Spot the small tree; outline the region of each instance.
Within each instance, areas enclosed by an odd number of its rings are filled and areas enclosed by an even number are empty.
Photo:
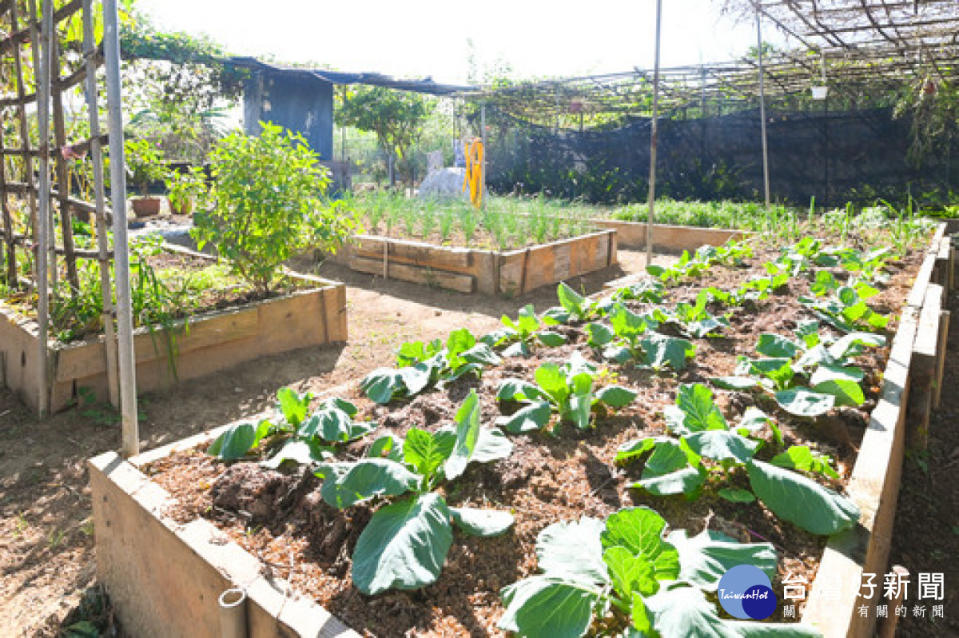
[[[391,158],[404,159],[411,146],[418,140],[422,133],[424,123],[435,108],[436,100],[419,94],[392,90],[384,87],[373,86],[355,88],[339,101],[338,107],[335,112],[335,120],[338,126],[352,126],[360,130],[375,133],[380,147]]]
[[[297,253],[313,247],[334,253],[353,230],[352,216],[340,214],[340,203],[327,201],[323,196],[330,181],[327,169],[318,163],[317,156],[307,145],[303,137],[270,123],[261,123],[262,131],[259,137],[246,135],[238,131],[218,140],[210,155],[212,183],[202,200],[206,209],[197,215],[191,234],[201,248],[208,243],[214,245],[220,256],[229,260],[235,273],[265,292],[269,290],[282,263]]]

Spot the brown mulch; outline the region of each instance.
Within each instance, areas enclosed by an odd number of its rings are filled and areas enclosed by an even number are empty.
[[[807,283],[796,278],[787,289],[753,306],[729,309],[731,326],[717,339],[696,339],[697,355],[684,372],[656,375],[644,370],[621,369],[619,382],[639,391],[638,400],[618,413],[599,418],[595,429],[580,432],[564,425],[549,433],[510,437],[516,447],[509,458],[486,466],[471,465],[463,477],[442,488],[450,504],[494,507],[514,511],[516,526],[500,538],[484,539],[456,534],[442,574],[434,584],[417,591],[364,596],[353,587],[349,575],[351,550],[376,504],[368,503],[337,512],[319,499],[319,481],[310,474],[276,472],[251,464],[220,465],[199,450],[183,452],[153,464],[146,470],[178,500],[173,515],[184,521],[200,515],[210,519],[275,572],[352,626],[370,635],[500,635],[495,625],[502,613],[498,589],[536,572],[535,537],[549,523],[589,516],[604,518],[621,507],[646,504],[661,512],[673,528],[686,528],[693,535],[708,526],[744,541],[771,541],[780,552],[780,571],[773,589],[788,572],[813,580],[824,540],[776,518],[758,503],[743,505],[724,502],[711,489],[695,501],[656,497],[627,487],[639,477],[640,465],[619,468],[612,464],[617,447],[630,439],[664,432],[663,407],[674,402],[677,383],[701,382],[712,376],[732,373],[738,354],[752,356],[760,332],[790,334],[800,320],[813,318],[795,299],[809,293]],[[542,361],[564,361],[574,349],[600,364],[596,354],[587,349],[582,328],[569,328],[570,343],[559,348],[537,348],[529,359],[511,359],[485,372],[481,380],[464,380],[405,402],[376,407],[353,389],[346,397],[360,406],[360,416],[381,424],[374,436],[388,432],[400,435],[412,426],[433,430],[450,422],[457,406],[472,388],[480,395],[483,423],[490,423],[501,413],[494,394],[504,376],[528,378]],[[765,400],[760,407],[778,418],[788,444],[807,444],[835,458],[840,475],[847,478],[878,389],[866,383],[867,403],[860,409],[844,408],[812,425],[793,418]],[[668,303],[692,299],[700,287],[710,285],[729,288],[762,271],[762,263],[778,255],[776,248],[759,251],[746,268],[713,267],[702,279],[672,290]],[[892,279],[871,306],[897,309],[908,292],[920,256],[915,254],[890,268]],[[748,394],[716,390],[717,402],[732,423],[755,400]],[[882,348],[859,359],[870,380],[878,380],[889,348]],[[888,327],[889,337],[897,328],[893,320]]]

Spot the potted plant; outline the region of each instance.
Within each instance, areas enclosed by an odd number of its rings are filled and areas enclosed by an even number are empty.
[[[149,189],[151,183],[164,179],[168,172],[162,161],[162,151],[148,140],[142,139],[128,139],[125,143],[125,156],[126,164],[131,176],[130,180],[140,193],[140,197],[132,199],[133,212],[138,217],[144,217],[159,214],[161,198],[150,196]]]
[[[194,209],[195,202],[204,192],[206,185],[205,175],[202,168],[192,166],[185,172],[179,173],[171,171],[165,180],[165,185],[168,192],[167,197],[171,213],[181,215],[190,215]]]

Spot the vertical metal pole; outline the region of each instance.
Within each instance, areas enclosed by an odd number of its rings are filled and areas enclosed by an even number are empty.
[[[760,100],[761,133],[763,165],[764,195],[765,207],[770,207],[770,185],[768,159],[767,128],[765,110],[764,75],[763,58],[763,44],[761,30],[761,20],[758,8],[755,15],[756,19],[758,58],[758,64]]]
[[[91,139],[91,151],[90,155],[93,168],[96,212],[95,219],[102,300],[101,322],[104,326],[106,365],[110,404],[117,408],[120,404],[117,369],[117,347],[114,323],[115,308],[113,304],[110,274],[110,262],[107,232],[102,150],[101,146],[96,74],[97,65],[95,57],[97,50],[93,27],[92,0],[83,0],[82,7],[83,33],[83,51],[86,69],[85,88]]]
[[[139,441],[135,378],[135,357],[132,330],[132,320],[126,206],[126,194],[122,110],[122,93],[120,77],[120,52],[119,48],[117,0],[103,0],[104,35],[103,40],[108,100],[108,115],[111,182],[111,195],[113,215],[114,251],[117,306],[118,354],[120,382],[120,395],[122,419],[122,453],[126,458],[139,453]]]
[[[650,147],[650,169],[648,199],[648,214],[646,234],[646,263],[650,265],[652,261],[653,245],[653,228],[655,209],[656,163],[657,156],[658,130],[659,84],[661,27],[661,14],[662,0],[657,0],[656,7],[656,27],[653,86],[653,110],[651,122]]]
[[[482,208],[485,212],[487,205],[487,191],[486,189],[487,177],[486,173],[487,169],[487,163],[486,158],[488,152],[486,118],[486,108],[485,103],[481,106],[481,136],[483,151],[483,157],[481,165],[481,176],[482,180],[481,189],[481,196]]]
[[[32,47],[39,47],[39,67],[36,74],[37,82],[37,109],[39,140],[38,150],[39,154],[38,210],[37,225],[37,256],[38,330],[39,357],[38,374],[39,380],[38,412],[43,416],[49,411],[48,365],[49,269],[56,268],[56,261],[50,265],[48,247],[51,233],[50,216],[50,185],[48,167],[49,159],[50,54],[49,37],[53,27],[52,16],[53,10],[51,0],[44,0],[42,7],[41,36],[32,40]],[[34,22],[36,14],[33,10],[29,21]]]

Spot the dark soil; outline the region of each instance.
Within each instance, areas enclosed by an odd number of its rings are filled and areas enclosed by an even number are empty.
[[[624,506],[646,504],[661,512],[673,528],[686,528],[693,535],[708,526],[743,541],[771,541],[780,552],[780,569],[774,591],[788,571],[813,581],[824,541],[772,515],[758,503],[739,505],[720,500],[711,487],[697,501],[656,497],[627,487],[638,478],[641,466],[617,467],[612,463],[617,447],[632,438],[664,432],[663,407],[674,402],[677,383],[703,382],[707,377],[733,373],[737,354],[752,355],[760,332],[790,334],[799,321],[813,317],[795,299],[809,293],[807,282],[792,280],[788,289],[752,306],[735,308],[721,339],[696,339],[697,355],[685,371],[658,375],[642,370],[619,368],[619,382],[640,392],[636,401],[618,413],[599,417],[595,429],[580,432],[562,424],[549,433],[511,437],[515,447],[512,456],[490,466],[470,466],[464,476],[444,488],[450,505],[470,504],[509,509],[517,516],[514,528],[500,538],[480,539],[457,534],[441,575],[434,584],[415,592],[391,592],[371,598],[357,592],[349,579],[350,553],[376,502],[337,512],[319,499],[317,479],[299,469],[290,475],[243,463],[224,467],[199,450],[180,453],[146,468],[178,501],[174,515],[184,521],[200,515],[212,520],[279,575],[358,630],[371,635],[500,635],[495,626],[502,612],[498,589],[537,571],[534,546],[537,534],[550,523],[590,516],[602,518]],[[480,394],[483,423],[491,423],[501,412],[494,395],[502,377],[529,377],[542,361],[564,361],[574,349],[600,363],[585,343],[585,332],[576,327],[569,329],[570,343],[559,348],[537,348],[529,359],[511,359],[485,372],[481,380],[467,379],[390,406],[377,406],[362,397],[357,386],[344,397],[360,405],[360,416],[381,424],[378,433],[401,434],[413,426],[432,430],[449,423],[457,407],[471,388]],[[866,384],[867,403],[860,409],[839,409],[811,426],[764,402],[760,407],[777,418],[788,444],[807,444],[833,457],[844,481],[848,476],[879,385]],[[743,268],[714,267],[700,280],[673,289],[668,303],[691,299],[702,285],[731,287],[762,271],[762,263],[778,254],[776,249],[761,251]],[[871,305],[897,310],[907,293],[920,258],[916,254],[891,268],[892,279]],[[753,402],[752,395],[716,390],[717,402],[732,422]],[[868,379],[878,380],[888,352],[885,347],[860,358]],[[890,338],[897,326],[893,320],[888,327]],[[773,455],[769,448],[759,458]]]

